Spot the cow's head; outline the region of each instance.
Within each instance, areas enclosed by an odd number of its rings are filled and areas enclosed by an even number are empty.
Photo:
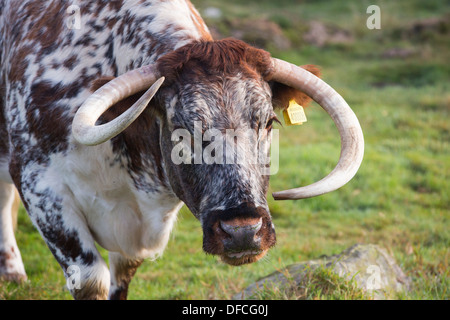
[[[283,61],[271,58],[269,53],[252,47],[238,40],[226,39],[220,41],[194,42],[164,56],[153,65],[143,67],[116,78],[96,91],[77,112],[73,125],[74,136],[79,142],[89,145],[99,144],[117,135],[133,122],[146,107],[153,95],[159,91],[151,105],[159,120],[161,154],[171,188],[201,222],[203,229],[203,248],[208,253],[219,255],[227,264],[238,265],[258,261],[275,243],[275,233],[266,198],[269,179],[267,156],[270,148],[272,123],[277,120],[274,108],[286,108],[291,98],[303,105],[309,101],[308,94],[328,112],[338,127],[342,141],[341,159],[331,174],[310,186],[274,193],[275,199],[297,199],[319,195],[337,189],[346,183],[356,172],[362,159],[363,141],[362,134],[358,121],[344,100],[332,89],[313,74],[317,74],[317,69],[312,66],[297,67]],[[102,113],[115,103],[152,86],[127,112],[100,127],[94,125]]]

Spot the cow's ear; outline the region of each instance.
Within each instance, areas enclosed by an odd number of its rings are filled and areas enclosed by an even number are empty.
[[[274,108],[286,109],[289,105],[289,101],[294,100],[300,105],[304,107],[311,101],[311,98],[301,91],[295,89],[286,85],[276,82],[271,83],[272,95],[272,103]],[[303,65],[302,68],[312,73],[316,76],[320,77],[320,71],[318,67],[314,65]]]

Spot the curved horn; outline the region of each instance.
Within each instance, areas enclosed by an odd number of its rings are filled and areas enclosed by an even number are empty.
[[[159,78],[154,66],[149,65],[128,72],[110,81],[93,93],[83,104],[76,113],[72,123],[72,133],[74,138],[80,143],[86,145],[96,145],[104,142],[116,136],[128,127],[145,109],[148,104],[163,82],[165,77]],[[141,97],[137,102],[121,115],[115,119],[105,124],[97,126],[95,124],[103,113],[116,103],[136,93],[146,89],[151,86]]]
[[[342,97],[331,87],[319,78],[304,69],[279,59],[272,58],[274,70],[270,77],[270,79],[284,84],[301,91],[307,94],[321,106],[331,117],[338,129],[341,139],[341,152],[339,161],[334,170],[325,177],[319,181],[307,186],[282,191],[273,193],[273,197],[277,200],[309,198],[333,191],[341,187],[351,180],[358,170],[363,159],[364,147],[364,140],[362,131],[357,117]]]

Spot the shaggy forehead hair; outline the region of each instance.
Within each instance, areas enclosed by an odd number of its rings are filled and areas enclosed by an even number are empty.
[[[182,47],[164,56],[158,60],[159,72],[166,77],[169,83],[175,80],[179,77],[182,70],[188,68],[193,72],[202,72],[207,75],[217,74],[220,70],[225,75],[233,75],[239,72],[246,76],[252,77],[269,76],[271,69],[271,57],[269,53],[263,50],[252,47],[245,43],[239,40],[229,38],[216,41],[196,41]]]
[[[213,89],[213,83],[218,82],[227,77],[238,76],[243,80],[259,80],[263,82],[269,78],[273,71],[273,68],[270,53],[264,50],[255,48],[237,39],[228,38],[215,41],[203,40],[194,41],[167,54],[159,59],[157,64],[160,74],[164,75],[166,79],[164,86],[169,86],[174,83],[181,84],[185,84],[208,83],[207,90]],[[302,106],[306,106],[311,100],[305,93],[277,82],[271,82],[269,87],[264,88],[268,94],[272,94],[272,103],[274,108],[287,108],[290,100],[294,100]],[[305,65],[301,67],[320,77],[320,71],[316,66],[310,65]]]
[[[272,109],[260,108],[264,106],[270,107],[271,91],[264,79],[271,71],[271,58],[269,53],[263,50],[254,48],[239,40],[233,39],[226,39],[217,41],[196,41],[164,56],[158,60],[158,67],[160,71],[166,78],[165,86],[177,85],[176,94],[178,98],[174,112],[178,114],[171,119],[175,126],[179,125],[190,129],[195,121],[201,121],[207,130],[208,122],[219,128],[235,128],[242,127],[243,123],[249,123],[253,127],[261,121],[266,121],[269,113]]]

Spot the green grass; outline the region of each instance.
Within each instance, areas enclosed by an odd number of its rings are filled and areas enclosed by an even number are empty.
[[[352,277],[349,278],[340,276],[329,267],[322,265],[314,267],[307,265],[302,272],[302,279],[299,280],[287,270],[279,270],[285,278],[285,283],[265,283],[262,288],[258,289],[248,298],[258,300],[372,300],[373,296],[357,286],[356,280]]]
[[[449,117],[450,105],[450,89],[448,57],[449,37],[432,34],[405,36],[405,31],[416,21],[445,15],[449,13],[444,1],[272,1],[266,0],[238,1],[200,0],[193,3],[201,9],[210,6],[220,7],[226,16],[234,18],[265,17],[279,24],[290,39],[295,39],[297,30],[305,30],[304,23],[311,20],[320,20],[350,31],[355,37],[354,42],[343,45],[330,45],[320,48],[309,46],[300,41],[293,41],[293,48],[283,52],[272,51],[273,55],[297,64],[317,64],[321,66],[324,79],[345,98],[360,120],[366,143],[364,161],[356,177],[343,188],[324,196],[298,201],[274,201],[269,192],[268,199],[277,232],[277,246],[260,262],[240,267],[231,267],[202,252],[202,231],[199,223],[184,207],[164,255],[156,261],[145,261],[130,284],[129,299],[227,299],[254,281],[292,263],[338,253],[356,243],[375,243],[388,249],[413,283],[411,291],[399,294],[398,299],[449,299],[449,267],[450,227],[449,223],[450,139]],[[271,180],[270,192],[311,183],[325,176],[335,165],[339,156],[340,143],[334,123],[318,105],[313,104],[305,110],[309,121],[300,127],[280,127],[280,170]],[[58,265],[22,210],[19,216],[17,238],[29,278],[28,282],[21,285],[0,283],[0,299],[72,299],[64,286],[64,278]],[[368,299],[349,283],[343,283],[325,269],[312,274],[303,290],[295,287],[290,296],[279,296],[274,289],[267,288],[259,297],[270,299]],[[366,8],[371,4],[381,5],[382,30],[368,30],[365,26]],[[394,48],[408,48],[414,53],[406,58],[384,58],[384,51]],[[208,25],[222,22],[209,20]]]

